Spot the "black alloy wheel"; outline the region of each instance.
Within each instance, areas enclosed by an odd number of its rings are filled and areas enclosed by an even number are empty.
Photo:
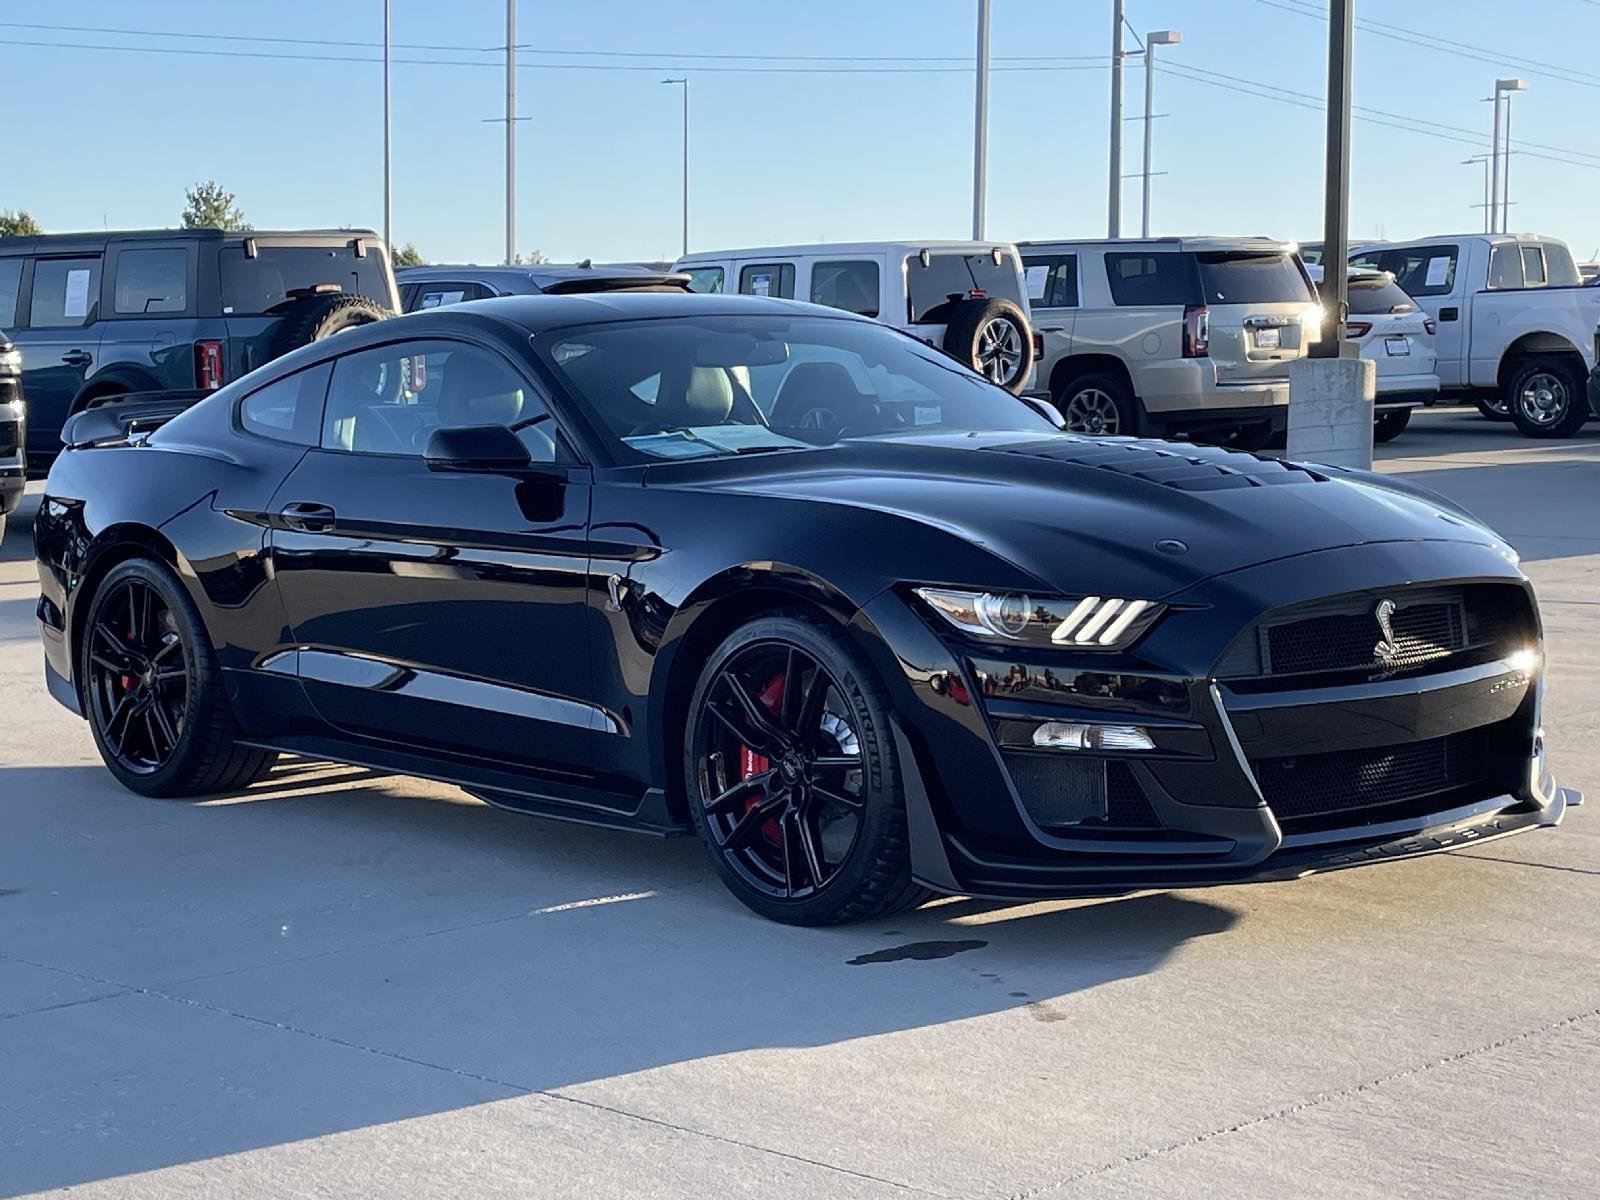
[[[711,656],[692,701],[685,742],[685,782],[694,821],[722,877],[739,899],[763,915],[794,924],[818,925],[865,918],[920,901],[926,894],[911,879],[897,757],[888,733],[888,702],[866,663],[821,621],[799,613],[756,620],[735,633]]]
[[[131,575],[122,577],[98,604],[86,636],[87,696],[95,728],[106,751],[123,771],[137,775],[149,775],[165,767],[179,747],[188,707],[188,659],[173,611],[149,581]]]

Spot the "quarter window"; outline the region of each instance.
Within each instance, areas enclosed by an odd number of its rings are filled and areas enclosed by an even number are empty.
[[[0,328],[7,328],[15,325],[17,306],[23,262],[21,258],[0,259]]]
[[[490,424],[502,424],[517,433],[536,462],[570,461],[549,410],[522,377],[499,354],[459,343],[435,340],[405,342],[349,354],[335,361],[320,437],[324,450],[421,457],[435,429]]]
[[[35,266],[30,315],[30,325],[34,328],[72,328],[86,325],[98,304],[99,296],[101,261],[98,257],[66,259],[39,259]]]
[[[811,302],[869,317],[879,316],[881,288],[879,263],[872,261],[844,261],[840,262],[816,262],[812,268],[810,298]]]
[[[324,363],[278,380],[245,396],[239,404],[238,414],[240,425],[253,434],[279,441],[308,446],[316,446],[330,371],[328,364]]]
[[[725,286],[725,273],[721,266],[689,268],[685,273],[689,276],[688,290],[696,293],[711,294],[722,294]]]
[[[123,249],[117,256],[114,309],[118,315],[141,315],[184,312],[187,307],[187,290],[188,252],[182,248],[149,248],[145,249]]]
[[[1107,253],[1104,258],[1113,301],[1120,306],[1183,306],[1200,303],[1200,287],[1193,256],[1181,253]]]
[[[1542,244],[1546,269],[1547,286],[1558,287],[1582,286],[1583,280],[1568,248],[1560,243],[1548,242]],[[3,303],[3,287],[0,287],[0,303]]]
[[[741,269],[739,290],[741,294],[778,298],[793,298],[795,269],[792,263],[750,264]]]

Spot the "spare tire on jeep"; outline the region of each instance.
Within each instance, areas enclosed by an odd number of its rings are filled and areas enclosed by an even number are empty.
[[[947,324],[943,347],[947,353],[1014,394],[1020,394],[1025,388],[1034,363],[1034,345],[1026,314],[1016,303],[999,297],[962,299],[954,303]]]
[[[344,330],[386,319],[394,315],[388,307],[365,296],[328,292],[300,297],[284,311],[272,336],[269,351],[270,358],[276,358],[291,351]]]

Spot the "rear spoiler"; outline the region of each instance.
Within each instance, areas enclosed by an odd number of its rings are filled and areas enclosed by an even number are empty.
[[[600,293],[614,291],[687,291],[691,280],[687,274],[662,273],[658,274],[637,274],[610,276],[601,274],[563,279],[541,286],[545,294],[569,294]]]
[[[203,390],[172,390],[119,394],[91,400],[84,409],[66,420],[61,432],[61,441],[66,447],[74,449],[125,443],[153,431],[214,392]]]

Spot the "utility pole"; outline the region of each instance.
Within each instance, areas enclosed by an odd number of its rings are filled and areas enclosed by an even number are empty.
[[[1500,193],[1500,142],[1501,120],[1501,91],[1497,84],[1493,97],[1493,127],[1491,156],[1492,160],[1492,181],[1489,217],[1489,232],[1493,232],[1498,228],[1499,222],[1498,206]]]
[[[976,241],[984,239],[986,183],[990,0],[978,0],[977,10],[975,112],[972,238]]]
[[[689,243],[688,231],[689,227],[689,81],[687,77],[662,79],[660,83],[664,85],[681,85],[683,90],[682,105],[682,255],[687,256]]]
[[[1528,87],[1527,80],[1520,78],[1496,79],[1493,100],[1494,131],[1492,140],[1493,168],[1490,232],[1499,231],[1504,232],[1507,227],[1507,209],[1509,201],[1509,115],[1510,93],[1526,91]],[[1504,112],[1505,139],[1502,144],[1502,95],[1506,96]],[[1505,158],[1503,169],[1501,163],[1502,152]]]
[[[1504,164],[1502,174],[1501,233],[1507,232],[1509,225],[1510,189],[1509,184],[1510,162],[1512,156],[1511,137],[1512,97],[1508,93],[1505,104]]]
[[[1483,208],[1484,226],[1484,233],[1493,233],[1490,225],[1491,193],[1490,167],[1492,159],[1487,155],[1477,155],[1462,161],[1462,165],[1483,165],[1483,203],[1477,207]]]
[[[1181,32],[1170,30],[1150,32],[1146,37],[1144,61],[1145,73],[1143,170],[1142,175],[1142,206],[1141,237],[1150,238],[1150,227],[1153,125],[1155,47],[1159,45],[1175,45],[1181,43]]]
[[[505,205],[505,232],[506,236],[505,261],[509,266],[515,259],[515,159],[516,93],[516,0],[506,0],[506,44],[505,179],[506,194]]]
[[[1353,32],[1353,0],[1330,0],[1325,170],[1324,267],[1321,295],[1325,306],[1321,338],[1310,347],[1311,357],[1338,358],[1344,338],[1348,304],[1348,221]]]
[[[1111,95],[1108,218],[1108,238],[1120,238],[1123,118],[1123,73],[1125,16],[1123,0],[1113,0],[1113,32],[1111,66]]]
[[[384,140],[384,243],[392,264],[394,250],[392,231],[392,130],[391,107],[391,0],[383,0],[383,118]]]

